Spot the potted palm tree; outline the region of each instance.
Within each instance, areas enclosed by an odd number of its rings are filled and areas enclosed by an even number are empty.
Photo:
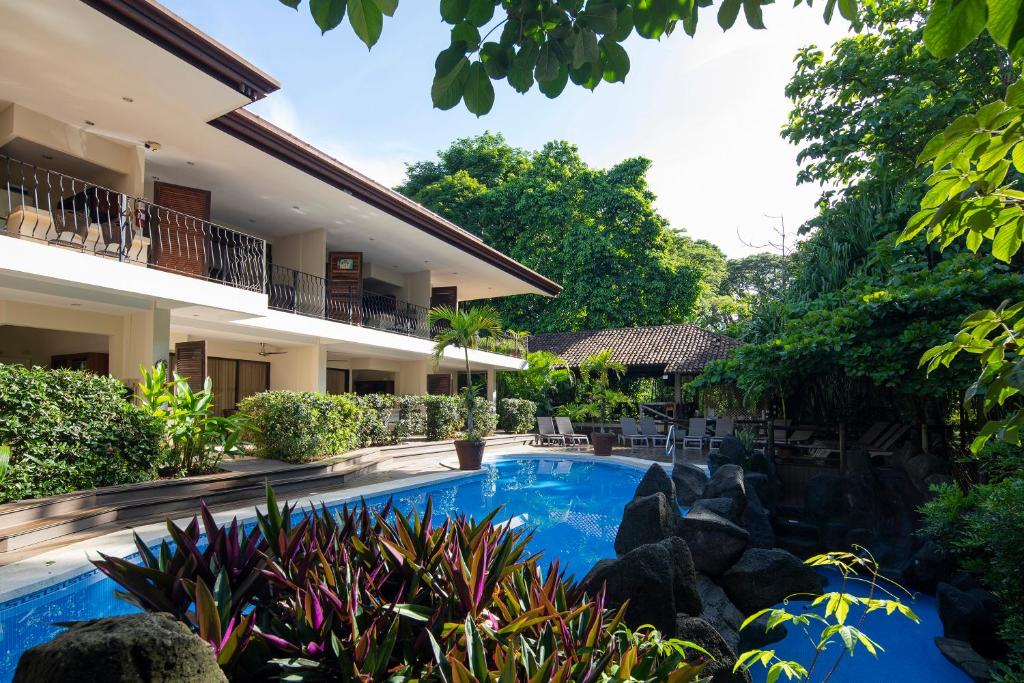
[[[492,306],[481,306],[460,310],[447,306],[438,306],[429,311],[428,318],[430,329],[434,330],[434,362],[438,365],[449,347],[461,347],[464,351],[466,378],[472,378],[471,366],[468,352],[470,348],[476,348],[483,336],[497,337],[501,332],[500,316]],[[480,470],[485,444],[482,434],[475,429],[473,413],[474,396],[473,383],[469,380],[466,392],[466,429],[454,442],[461,470]]]
[[[622,363],[614,359],[612,349],[603,349],[581,361],[579,366],[580,382],[585,403],[583,407],[587,413],[598,420],[600,431],[590,435],[595,455],[605,456],[610,455],[614,441],[614,434],[605,431],[606,423],[617,406],[629,401],[625,395],[611,387],[611,378],[620,376],[626,369]]]

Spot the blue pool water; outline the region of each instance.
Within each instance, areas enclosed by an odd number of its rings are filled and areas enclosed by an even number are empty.
[[[624,505],[630,500],[644,470],[606,461],[530,457],[504,460],[489,464],[481,474],[394,493],[393,497],[398,509],[423,508],[428,497],[433,498],[436,519],[459,512],[480,516],[499,506],[505,506],[499,519],[513,519],[536,529],[530,548],[551,560],[558,559],[569,573],[581,578],[598,559],[614,556],[613,543]],[[130,613],[136,609],[113,596],[114,583],[95,571],[73,580],[8,603],[0,603],[0,682],[10,681],[21,652],[61,631],[54,623]],[[862,652],[843,666],[834,681],[845,682],[896,679],[959,683],[968,679],[944,660],[930,640],[942,632],[932,603],[920,600],[912,606],[924,621],[920,627],[894,618],[871,619],[864,629],[887,649],[881,665]],[[804,635],[792,632],[785,642],[773,646],[783,656],[808,660],[801,648]],[[368,499],[370,505],[382,505],[392,493]],[[759,671],[754,680],[765,679]]]

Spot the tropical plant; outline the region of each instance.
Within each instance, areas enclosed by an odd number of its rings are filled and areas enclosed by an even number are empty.
[[[239,403],[237,414],[245,418],[242,438],[254,447],[253,455],[295,463],[307,462],[328,456],[340,454],[363,445],[370,432],[367,415],[353,397],[345,395],[331,396],[309,392],[269,391],[246,397]]]
[[[815,596],[795,595],[785,599],[783,607],[765,609],[747,617],[740,629],[748,628],[766,614],[765,631],[787,624],[800,627],[814,646],[814,656],[807,666],[795,661],[780,659],[773,650],[754,649],[743,653],[737,659],[733,671],[748,670],[756,664],[767,668],[767,681],[776,681],[784,673],[787,680],[827,682],[831,679],[848,653],[852,657],[859,646],[875,657],[883,648],[862,630],[866,614],[883,609],[888,616],[897,612],[915,623],[921,622],[910,608],[902,602],[894,591],[910,594],[897,584],[887,579],[881,574],[877,563],[865,548],[855,547],[855,552],[831,552],[809,558],[805,563],[815,568],[831,568],[839,573],[841,582],[838,590]],[[821,614],[811,609],[791,612],[786,606],[792,600],[810,600],[809,608],[818,608]],[[868,595],[860,598],[847,589],[853,582],[868,585]],[[837,650],[830,667],[824,660]],[[816,632],[812,635],[812,625]]]
[[[159,419],[163,427],[165,444],[172,458],[171,467],[173,471],[188,474],[201,474],[213,471],[223,457],[240,451],[239,439],[246,426],[243,416],[221,417],[215,415],[214,398],[211,378],[206,377],[202,391],[194,392],[187,380],[175,372],[169,377],[164,363],[159,363],[151,370],[140,367],[142,378],[139,388],[140,405],[149,414]]]
[[[279,505],[268,486],[266,513],[257,512],[257,523],[247,530],[235,520],[219,527],[203,503],[199,517],[183,528],[168,521],[170,539],[153,552],[136,536],[142,565],[104,555],[94,564],[125,590],[123,597],[145,610],[171,613],[210,644],[224,670],[235,680],[614,681],[690,681],[702,670],[701,650],[690,643],[664,639],[649,629],[631,631],[622,624],[624,607],[615,612],[604,609],[604,591],[590,597],[553,565],[545,570],[527,548],[531,532],[494,522],[498,510],[477,521],[461,515],[434,525],[431,499],[422,513],[403,514],[388,503],[377,511],[363,504],[334,513],[323,507],[300,512],[290,505]]]
[[[552,415],[555,403],[560,395],[566,395],[574,382],[574,377],[566,360],[548,351],[533,351],[526,356],[527,366],[523,371],[503,372],[500,376],[502,394],[509,398],[524,399],[532,401],[538,405],[543,414]]]
[[[578,408],[599,421],[601,433],[605,432],[605,424],[618,406],[628,402],[630,398],[611,386],[612,381],[626,372],[626,366],[613,357],[614,353],[613,349],[601,349],[581,361],[578,368],[580,393],[583,402]]]
[[[4,445],[0,445],[0,482],[1,484],[6,477],[10,469],[11,454],[11,450],[10,446]]]
[[[537,404],[527,399],[509,398],[503,398],[498,401],[499,426],[507,432],[516,433],[524,433],[529,432],[534,428]]]
[[[472,372],[469,354],[469,349],[476,348],[482,337],[496,337],[502,333],[500,316],[493,307],[484,305],[460,309],[447,306],[433,307],[428,314],[428,321],[431,329],[435,330],[433,355],[436,365],[443,359],[446,351],[451,347],[459,347],[463,350],[466,376],[472,378]],[[468,389],[465,393],[466,413],[466,433],[474,433],[473,391]]]

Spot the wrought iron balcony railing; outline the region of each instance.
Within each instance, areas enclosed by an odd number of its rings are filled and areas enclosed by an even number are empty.
[[[136,265],[172,272],[258,292],[266,292],[266,244],[264,240],[58,172],[38,167],[0,154],[0,221],[10,236],[35,240]]]
[[[269,306],[274,309],[423,338],[430,338],[427,322],[427,310],[423,307],[400,300],[391,296],[362,291],[354,286],[329,286],[325,278],[277,265],[270,265],[268,283]]]

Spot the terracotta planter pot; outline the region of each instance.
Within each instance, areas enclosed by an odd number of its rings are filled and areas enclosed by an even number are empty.
[[[594,455],[601,456],[610,456],[613,445],[615,441],[615,435],[610,433],[595,432],[591,434],[591,441],[593,445]]]
[[[484,441],[475,441],[455,440],[454,443],[459,462],[460,470],[480,470],[486,442]]]

